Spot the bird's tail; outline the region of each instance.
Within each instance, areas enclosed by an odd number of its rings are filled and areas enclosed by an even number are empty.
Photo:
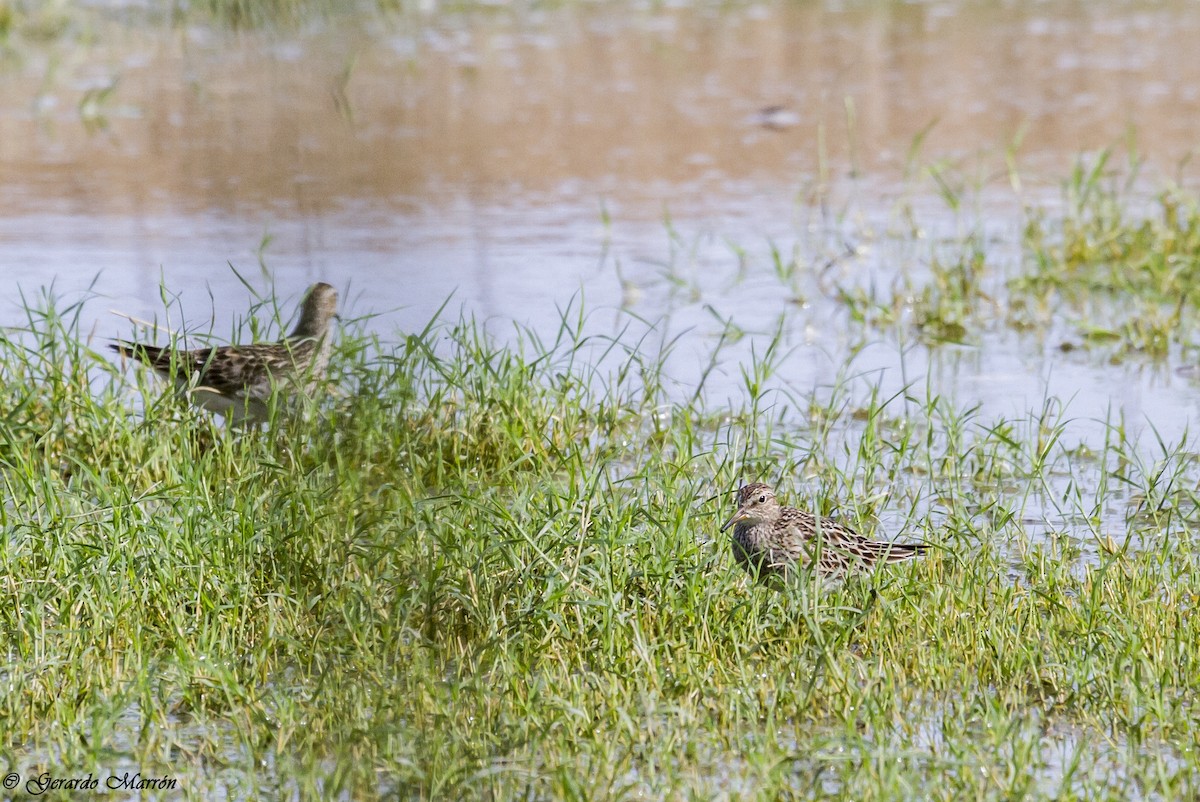
[[[884,558],[887,563],[894,563],[903,561],[920,556],[930,549],[930,545],[921,543],[915,543],[911,544],[889,544],[886,550],[883,554]]]
[[[147,345],[130,341],[119,340],[110,344],[110,348],[125,357],[137,359],[148,365],[156,365],[162,355],[164,348],[159,346]]]

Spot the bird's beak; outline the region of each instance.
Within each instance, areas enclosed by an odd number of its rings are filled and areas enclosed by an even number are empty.
[[[746,517],[746,512],[745,508],[739,508],[721,527],[720,532],[725,532],[728,528]]]

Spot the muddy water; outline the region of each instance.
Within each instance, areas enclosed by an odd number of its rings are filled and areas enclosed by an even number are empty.
[[[727,318],[750,333],[711,376],[707,395],[714,404],[739,393],[738,361],[782,318],[789,355],[781,372],[787,387],[804,393],[829,382],[854,349],[854,367],[889,392],[930,375],[942,391],[994,414],[1023,414],[1057,395],[1084,421],[1120,409],[1134,425],[1149,418],[1167,436],[1186,427],[1200,394],[1168,366],[1119,365],[1005,335],[933,350],[853,328],[812,267],[836,260],[839,281],[886,284],[923,268],[938,237],[960,234],[964,225],[914,165],[949,164],[976,185],[994,263],[1015,260],[1021,202],[1050,197],[1078,154],[1121,142],[1135,130],[1138,149],[1166,176],[1195,148],[1200,117],[1200,59],[1182,58],[1200,39],[1200,6],[1189,3],[776,3],[730,4],[571,4],[546,9],[517,5],[466,11],[335,17],[288,32],[228,32],[196,22],[179,27],[118,3],[79,11],[57,39],[16,36],[0,70],[0,291],[9,297],[50,284],[67,300],[91,291],[87,325],[99,338],[128,334],[129,324],[108,310],[161,320],[160,280],[180,299],[173,326],[226,332],[251,298],[230,265],[254,284],[293,298],[318,278],[346,288],[353,312],[386,312],[372,324],[387,331],[421,326],[446,298],[504,331],[511,318],[554,330],[558,306],[582,294],[598,330],[617,330],[630,312],[658,323],[665,337],[685,331],[671,373],[687,393]],[[772,243],[800,259],[796,284],[776,278],[768,254]],[[910,205],[925,237],[889,236]],[[1022,171],[1018,195],[1004,165],[1010,147]],[[0,305],[0,324],[19,323],[18,310]]]

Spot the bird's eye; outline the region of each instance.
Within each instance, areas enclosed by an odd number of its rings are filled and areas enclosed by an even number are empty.
[[[766,499],[766,495],[761,495],[758,499],[759,504],[760,503],[765,503]]]

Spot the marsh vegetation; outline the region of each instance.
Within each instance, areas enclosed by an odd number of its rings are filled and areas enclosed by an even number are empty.
[[[1179,799],[1197,796],[1197,626],[1200,459],[1194,434],[1200,213],[1189,162],[1162,157],[1193,146],[1194,62],[1180,59],[1200,22],[1193,6],[970,5],[956,17],[926,4],[454,4],[215,0],[162,8],[0,1],[0,80],[14,103],[0,110],[9,151],[0,220],[10,303],[0,341],[0,766],[21,777],[177,777],[166,799],[507,798]],[[108,338],[132,334],[113,307],[219,342],[277,339],[303,285],[335,283],[345,302],[326,394],[260,431],[234,432],[108,356]],[[732,512],[732,490],[749,479],[770,482],[789,503],[838,518],[871,537],[931,543],[927,556],[822,593],[759,587],[738,568],[718,527]],[[1175,90],[1063,110],[1061,64],[1075,49],[1080,96],[1158,80]],[[1114,118],[1144,132],[1109,151]],[[767,102],[785,104],[773,128],[760,120]],[[1031,165],[1022,142],[1051,143]]]
[[[712,794],[860,798],[1179,798],[1196,792],[1195,722],[1190,700],[1200,662],[1193,611],[1200,588],[1193,540],[1200,468],[1192,438],[1135,437],[1119,414],[1079,427],[1065,398],[1023,417],[987,417],[919,382],[891,396],[851,368],[804,392],[776,374],[785,346],[776,338],[739,366],[744,386],[737,402],[713,403],[701,383],[684,399],[665,378],[666,351],[650,337],[583,335],[589,313],[578,300],[564,307],[553,335],[521,328],[499,340],[471,318],[441,311],[424,329],[389,339],[352,320],[339,335],[330,399],[263,432],[237,435],[110,363],[77,327],[81,306],[28,298],[28,323],[1,343],[4,491],[5,762],[21,774],[128,770],[179,775],[186,796],[371,796],[589,798]],[[1172,190],[1143,218],[1124,211],[1101,188],[1062,219],[1037,214],[1004,300],[961,291],[970,281],[932,270],[908,324],[924,331],[943,308],[967,320],[1010,326],[1017,300],[1078,325],[1123,329],[1117,311],[1171,308],[1167,352],[1191,343],[1193,312],[1155,272],[1192,228],[1195,200]],[[730,512],[729,490],[745,477],[768,479],[808,508],[839,516],[865,532],[922,539],[938,547],[924,560],[821,594],[758,587],[737,570],[717,526]],[[1102,340],[1107,359],[1157,360],[1162,351],[1124,337]],[[967,236],[956,264],[979,270],[978,242]],[[1078,258],[1102,238],[1114,259]],[[859,321],[870,337],[894,334]],[[1109,284],[1123,291],[1101,304]]]

